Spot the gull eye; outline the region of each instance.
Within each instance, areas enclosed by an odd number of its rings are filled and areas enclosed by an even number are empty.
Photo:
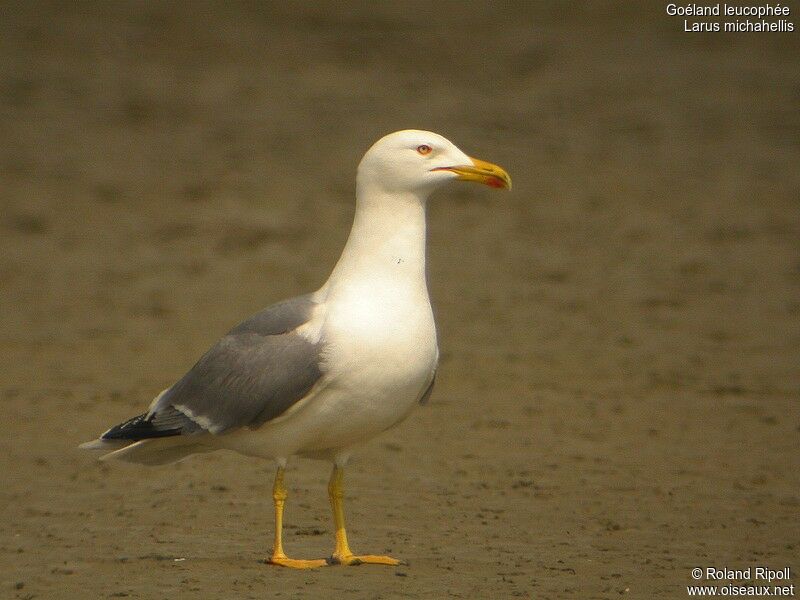
[[[416,151],[421,155],[426,155],[431,154],[432,150],[431,146],[424,144],[417,146]]]

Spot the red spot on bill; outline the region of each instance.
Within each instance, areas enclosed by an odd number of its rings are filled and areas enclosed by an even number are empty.
[[[502,188],[506,187],[505,182],[501,179],[490,175],[487,179],[486,183],[489,187],[496,188]]]

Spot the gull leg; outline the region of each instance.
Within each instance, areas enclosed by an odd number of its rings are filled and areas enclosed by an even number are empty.
[[[331,560],[332,564],[353,565],[366,564],[399,565],[400,561],[389,556],[371,555],[354,555],[349,546],[345,528],[343,502],[343,469],[335,464],[329,483],[328,491],[334,518],[336,545]]]
[[[287,497],[287,491],[284,485],[284,467],[279,466],[276,473],[273,489],[273,496],[275,511],[275,536],[272,557],[267,561],[270,564],[299,569],[308,569],[326,565],[327,561],[323,559],[314,560],[294,559],[289,559],[283,551],[282,536],[283,513],[285,501]]]

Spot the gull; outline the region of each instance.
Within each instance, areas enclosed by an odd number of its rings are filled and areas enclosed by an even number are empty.
[[[511,188],[511,179],[502,167],[470,157],[441,135],[421,130],[403,130],[382,137],[366,152],[357,170],[355,215],[349,238],[327,282],[317,291],[274,304],[238,324],[208,350],[184,376],[154,399],[147,412],[113,427],[81,448],[113,450],[102,457],[149,465],[172,463],[194,454],[226,449],[276,462],[273,492],[275,523],[273,552],[267,563],[301,569],[330,565],[401,564],[396,558],[352,553],[345,530],[343,478],[345,464],[359,446],[405,419],[416,405],[426,402],[434,385],[439,355],[435,323],[426,282],[426,203],[432,192],[454,180],[477,182],[496,188]],[[335,526],[335,550],[327,559],[293,559],[286,556],[282,541],[283,512],[287,496],[283,473],[292,455],[333,461],[328,490]]]

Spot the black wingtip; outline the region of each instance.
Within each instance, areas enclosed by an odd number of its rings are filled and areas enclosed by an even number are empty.
[[[105,440],[129,440],[133,441],[146,439],[175,436],[181,434],[181,428],[163,429],[158,429],[155,425],[152,417],[148,418],[148,414],[146,413],[130,419],[120,424],[113,427],[104,433],[100,439]]]

